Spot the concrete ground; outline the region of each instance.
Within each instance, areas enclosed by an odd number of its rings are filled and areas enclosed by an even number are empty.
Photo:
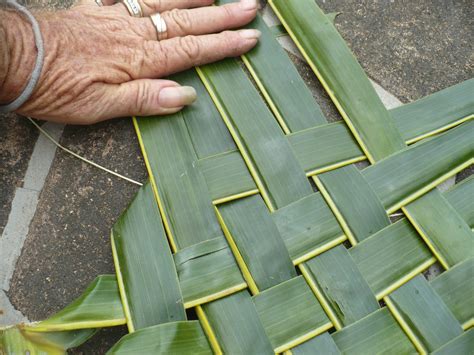
[[[109,230],[136,192],[137,186],[111,176],[72,157],[50,145],[26,119],[11,114],[0,116],[0,257],[0,285],[6,292],[0,291],[0,325],[15,320],[41,320],[61,309],[79,295],[97,275],[114,272],[109,240]],[[471,0],[425,0],[413,1],[391,0],[317,0],[326,12],[343,12],[336,18],[336,25],[372,79],[403,102],[408,102],[473,77],[473,9]],[[130,119],[121,119],[88,127],[47,125],[48,129],[55,134],[63,145],[96,162],[141,182],[146,181],[146,172]],[[120,327],[102,331],[74,353],[103,354],[126,330]],[[326,112],[334,118],[334,109],[309,70],[297,57],[292,56]],[[45,7],[69,7],[70,1],[58,0],[49,1],[29,0],[27,4]],[[472,174],[472,169],[461,174],[465,176]],[[393,102],[395,98],[385,95],[388,100]]]

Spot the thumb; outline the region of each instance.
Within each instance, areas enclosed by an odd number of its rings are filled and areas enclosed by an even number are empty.
[[[181,86],[175,82],[167,80],[139,79],[141,80],[135,80],[118,85],[112,85],[106,90],[104,100],[110,105],[107,114],[108,116],[103,119],[128,116],[146,116],[171,114],[180,111],[184,106],[192,104],[197,98],[195,89],[188,86]]]

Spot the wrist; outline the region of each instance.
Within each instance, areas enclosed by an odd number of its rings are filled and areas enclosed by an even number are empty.
[[[33,31],[31,25],[21,14],[9,9],[0,9],[0,15],[1,19],[0,27],[0,104],[6,104],[11,102],[19,96],[28,82],[35,63],[37,53]]]
[[[0,96],[1,96],[8,71],[9,65],[9,47],[6,38],[6,33],[3,28],[3,27],[0,23]],[[0,14],[1,16],[1,11]]]

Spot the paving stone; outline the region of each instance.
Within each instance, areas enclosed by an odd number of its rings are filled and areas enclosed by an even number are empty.
[[[23,180],[38,134],[37,130],[25,119],[14,114],[4,114],[0,116],[0,213],[0,237],[2,233],[7,222],[13,199],[16,188],[23,186]]]

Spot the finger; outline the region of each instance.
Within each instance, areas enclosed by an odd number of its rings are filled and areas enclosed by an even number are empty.
[[[238,31],[227,31],[217,34],[198,36],[193,36],[179,37],[160,42],[154,41],[148,41],[143,52],[144,58],[141,66],[135,74],[131,74],[140,78],[153,77],[162,77],[197,66],[217,61],[229,57],[235,57],[244,54],[256,45],[260,36],[260,31],[252,29],[247,29]]]
[[[258,4],[257,0],[242,0],[238,2],[220,6],[212,6],[189,10],[190,9],[176,9],[169,11],[163,12],[161,16],[167,27],[166,38],[171,38],[189,35],[199,35],[220,32],[227,29],[231,29],[241,27],[253,20],[257,14]],[[143,38],[150,40],[158,40],[157,30],[150,18],[141,18],[133,22],[137,25],[136,32],[142,35]]]
[[[98,7],[96,6],[109,6],[114,4],[117,2],[114,0],[78,0],[74,5],[74,7],[86,5]]]
[[[189,10],[189,9],[180,10],[176,9],[160,13],[167,26],[168,38],[190,35],[198,35],[214,33],[223,31],[227,29],[232,29],[244,26],[254,19],[257,13],[258,5],[257,0],[242,0],[239,2],[218,6],[212,6]]]
[[[118,85],[110,85],[107,89],[104,95],[103,102],[107,103],[108,110],[104,111],[106,114],[100,119],[103,120],[117,117],[132,116],[143,116],[162,115],[174,113],[182,109],[184,106],[192,104],[196,99],[196,91],[191,87],[181,86],[176,82],[165,80],[142,79],[132,81]]]
[[[214,0],[138,0],[143,13],[144,17],[158,12],[159,13],[170,10],[175,9],[186,9],[200,7],[204,6],[208,6],[214,3]],[[120,2],[114,5],[115,8],[122,13],[129,15],[128,11],[123,3]]]

